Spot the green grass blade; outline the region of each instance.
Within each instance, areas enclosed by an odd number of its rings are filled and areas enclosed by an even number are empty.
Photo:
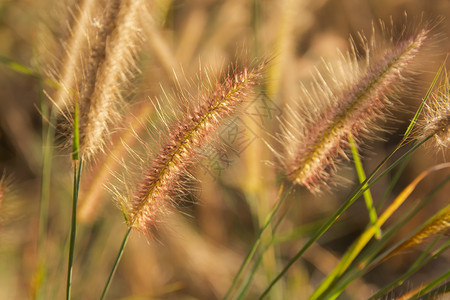
[[[411,158],[411,156],[405,158],[398,168],[398,169],[390,179],[389,184],[384,193],[381,199],[377,205],[377,206],[376,210],[379,211],[397,184],[402,174],[409,162]]]
[[[44,299],[43,290],[43,286],[45,285],[46,269],[46,262],[45,251],[47,239],[48,215],[50,196],[51,175],[52,165],[53,147],[55,136],[55,129],[56,117],[53,109],[49,110],[43,95],[42,79],[38,78],[40,105],[42,116],[42,139],[43,143],[42,150],[42,170],[41,189],[39,215],[39,229],[38,242],[39,272],[41,275],[36,287],[36,299]]]
[[[432,243],[416,262],[409,268],[407,272],[406,272],[395,280],[384,287],[375,294],[370,297],[369,300],[379,299],[388,293],[392,288],[401,284],[409,277],[415,273],[428,263],[433,260],[440,255],[450,248],[450,241],[448,241],[431,255],[424,259],[425,256],[429,253],[430,249],[434,246],[437,241],[437,238],[434,243]]]
[[[349,139],[351,150],[354,161],[355,167],[360,183],[364,182],[366,180],[366,176],[364,170],[356,144],[352,136],[350,134]],[[377,214],[375,209],[373,205],[373,199],[369,188],[363,194],[367,208],[369,213],[369,217],[372,225],[376,224],[377,220]],[[376,233],[375,237],[380,240],[381,234],[381,229],[376,227]],[[366,185],[362,187],[366,189]]]
[[[253,267],[247,279],[244,283],[241,288],[237,293],[236,299],[242,299],[244,298],[246,293],[259,266],[263,260],[264,255],[267,250],[271,247],[277,243],[274,243],[275,237],[276,239],[275,233],[279,226],[286,213],[286,211],[278,220],[276,224],[273,227],[273,229],[270,242],[266,244],[260,252],[258,257],[255,262]]]
[[[241,265],[231,285],[224,298],[225,300],[230,298],[233,291],[236,287],[241,276],[253,257],[259,245],[261,240],[262,234],[266,229],[272,221],[275,215],[287,197],[290,193],[293,187],[292,182],[284,192],[284,184],[280,189],[280,195],[283,195],[279,199],[274,205],[259,231],[257,236],[251,248],[244,261]]]
[[[336,284],[336,279],[346,271],[354,261],[374,235],[376,230],[376,226],[371,226],[366,230],[364,231],[356,241],[349,249],[341,259],[338,265],[334,269],[319,286],[310,297],[311,300],[320,299],[324,297],[329,289]],[[450,168],[450,163],[446,164],[437,165],[420,173],[396,198],[386,209],[380,216],[377,222],[377,227],[382,226],[404,202],[408,199],[410,195],[416,188],[419,183],[431,173],[446,168]]]
[[[398,231],[420,211],[435,195],[439,191],[450,181],[450,176],[447,176],[444,180],[427,195],[423,201],[409,212],[400,220],[396,222],[384,232],[381,240],[371,246],[367,251],[367,253],[362,254],[363,259],[358,262],[358,268],[352,271],[341,280],[333,291],[333,297],[339,296],[348,285],[355,279],[361,276],[371,270],[385,260],[388,255],[397,247],[421,229],[419,227],[410,234],[394,245],[380,254],[378,254]],[[376,259],[372,259],[377,255]]]
[[[450,293],[450,282],[447,282],[439,287],[417,298],[417,300],[432,300],[439,299],[438,297],[448,293]],[[449,276],[449,274],[448,273],[447,276],[445,278],[446,280]]]
[[[83,161],[81,157],[79,161],[74,163],[74,181],[72,211],[72,216],[71,229],[70,240],[69,253],[67,277],[66,294],[66,298],[67,300],[71,299],[71,287],[72,283],[73,263],[75,243],[76,233],[76,217],[78,198],[79,189],[81,176],[82,166]]]
[[[73,135],[72,154],[72,160],[76,162],[79,158],[79,114],[78,101],[74,101],[74,124]]]
[[[415,115],[409,125],[403,137],[405,141],[412,131],[424,106],[436,84],[440,75],[441,75],[442,71],[445,66],[447,58],[446,58],[444,62],[440,67],[433,80],[430,86],[417,111]]]
[[[9,58],[4,56],[0,55],[0,62],[12,70],[21,74],[30,76],[38,78],[40,78],[40,74],[35,71],[32,69]]]
[[[372,180],[378,172],[391,157],[400,149],[404,142],[404,140],[401,141],[390,154],[383,159],[383,160],[360,186],[350,195],[348,199],[335,213],[318,231],[315,235],[308,240],[308,241],[287,264],[283,269],[272,281],[266,289],[261,295],[259,299],[264,298],[268,293],[272,287],[289,269],[303,254],[311,245],[315,242],[334,224],[344,211],[350,207],[362,194],[367,189],[395,167],[424,143],[432,137],[430,136],[416,144],[412,147],[404,154],[393,163],[384,171],[374,179]]]
[[[450,277],[450,270],[449,270],[442,275],[436,279],[432,281],[424,287],[418,292],[414,295],[411,297],[414,299],[419,298],[417,297],[422,296],[431,290],[445,280]]]
[[[0,55],[0,63],[1,63],[10,69],[18,73],[36,78],[40,79],[44,83],[52,87],[56,88],[60,88],[60,85],[56,82],[48,78],[43,77],[40,73],[27,66],[26,66],[11,59],[2,55]]]

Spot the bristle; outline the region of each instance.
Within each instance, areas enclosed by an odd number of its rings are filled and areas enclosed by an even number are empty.
[[[381,51],[375,48],[374,38],[368,42],[363,37],[366,61],[364,65],[358,61],[356,51],[341,55],[341,61],[336,67],[326,63],[326,71],[324,75],[318,73],[311,88],[303,88],[303,95],[304,101],[298,108],[290,110],[283,125],[283,133],[281,139],[286,149],[285,168],[288,178],[298,184],[304,185],[311,191],[318,191],[320,186],[327,185],[327,180],[336,168],[336,163],[341,159],[346,157],[349,135],[357,139],[366,132],[373,131],[374,121],[385,116],[386,108],[391,106],[391,98],[396,96],[405,83],[405,79],[410,72],[414,60],[423,46],[430,31],[428,28],[419,31],[416,35],[390,45]]]
[[[95,14],[94,12],[99,6],[97,1],[87,0],[78,5],[69,6],[67,14],[71,16],[71,20],[68,25],[66,37],[61,43],[63,48],[63,52],[62,56],[56,64],[47,71],[54,74],[53,79],[60,84],[60,88],[58,88],[53,96],[53,100],[60,111],[70,106],[76,91],[75,87],[80,80],[79,75],[81,73],[84,57],[83,53],[87,52],[88,44],[88,39],[87,35],[89,34],[92,20]]]
[[[195,111],[187,114],[172,128],[163,145],[145,173],[129,205],[131,225],[139,230],[148,232],[155,228],[162,216],[173,203],[171,199],[176,190],[183,190],[183,183],[179,180],[181,175],[185,173],[186,169],[193,161],[198,154],[199,150],[208,145],[211,138],[225,118],[235,113],[236,109],[248,98],[252,86],[258,84],[264,64],[250,70],[246,68],[240,72],[233,70],[210,94],[203,98],[204,100]]]
[[[122,105],[121,93],[126,85],[137,71],[135,62],[141,39],[140,17],[146,10],[146,3],[142,0],[108,0],[106,1],[84,1],[73,14],[74,20],[70,29],[71,34],[64,43],[66,53],[60,63],[58,81],[61,88],[57,90],[53,98],[56,106],[62,111],[68,123],[65,129],[68,133],[73,131],[72,118],[75,100],[79,108],[80,153],[85,159],[89,159],[102,149],[104,144],[107,139],[111,125],[120,120],[119,109]]]
[[[422,229],[408,239],[393,250],[389,254],[384,260],[391,257],[396,254],[412,247],[422,244],[430,238],[435,237],[441,234],[447,234],[450,228],[450,207],[447,207],[430,220]]]
[[[109,125],[119,118],[117,111],[117,107],[121,100],[121,90],[129,81],[137,69],[135,65],[135,59],[139,45],[139,36],[140,30],[138,22],[139,16],[139,12],[146,5],[140,0],[126,0],[121,2],[119,11],[117,13],[117,18],[114,31],[109,34],[107,42],[104,48],[103,57],[95,59],[99,62],[96,73],[93,90],[84,103],[80,99],[81,111],[81,119],[80,126],[81,136],[80,138],[81,148],[85,155],[93,155],[102,147],[108,132]],[[114,10],[119,9],[119,7],[114,7]]]
[[[425,108],[425,113],[419,126],[421,133],[419,139],[423,139],[432,136],[435,143],[436,147],[443,151],[449,147],[450,147],[450,80],[447,74],[446,75],[440,86],[438,87],[437,91],[432,94],[430,99]]]

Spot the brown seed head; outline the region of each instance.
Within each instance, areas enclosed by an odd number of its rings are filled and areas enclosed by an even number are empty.
[[[368,41],[362,37],[365,54],[366,64],[359,62],[356,50],[341,56],[340,60],[336,65],[326,64],[325,76],[320,73],[315,76],[315,81],[310,88],[303,88],[303,103],[296,108],[290,109],[283,125],[283,133],[281,139],[285,148],[286,155],[283,159],[285,168],[288,178],[298,184],[305,185],[310,191],[317,191],[321,185],[326,185],[328,179],[337,167],[336,163],[341,159],[346,157],[349,136],[359,139],[363,134],[373,131],[375,120],[385,117],[386,108],[391,106],[391,99],[399,94],[412,67],[413,62],[427,40],[430,29],[424,28],[413,35],[395,42],[388,43],[381,49],[375,49],[375,37]]]
[[[146,11],[146,4],[144,0],[109,0],[103,1],[84,1],[73,15],[74,20],[71,24],[70,33],[64,43],[66,48],[59,67],[56,78],[60,85],[54,96],[54,102],[68,120],[68,124],[64,126],[64,130],[70,134],[73,134],[73,118],[75,103],[76,101],[79,111],[79,127],[80,153],[86,158],[90,158],[103,148],[104,144],[108,137],[111,126],[117,123],[120,119],[119,110],[123,104],[121,93],[137,70],[135,63],[141,42],[141,29],[140,18]]]
[[[260,79],[265,63],[256,67],[251,69],[245,68],[241,71],[232,70],[219,85],[206,96],[201,98],[202,102],[197,108],[188,113],[172,127],[164,145],[160,149],[144,174],[143,178],[129,205],[129,215],[130,225],[142,231],[148,231],[155,228],[161,217],[173,204],[172,197],[175,191],[184,190],[183,184],[179,177],[186,173],[187,167],[191,165],[197,155],[199,150],[206,146],[225,118],[234,114],[239,106],[248,98],[252,88]]]
[[[441,84],[431,96],[431,98],[425,108],[424,118],[422,120],[419,127],[422,132],[419,138],[422,139],[432,136],[435,142],[435,145],[443,151],[450,146],[450,80],[447,74],[441,83]]]

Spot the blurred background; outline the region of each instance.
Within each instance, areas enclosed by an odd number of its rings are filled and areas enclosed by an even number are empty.
[[[152,238],[133,232],[109,294],[109,299],[218,299],[225,295],[260,226],[275,200],[281,179],[278,169],[263,162],[275,160],[264,142],[277,128],[276,121],[283,113],[283,105],[297,99],[300,82],[307,83],[322,57],[331,61],[349,48],[349,37],[364,32],[370,36],[373,21],[391,19],[405,23],[404,12],[408,14],[406,24],[414,29],[420,18],[437,22],[435,49],[416,77],[414,91],[401,97],[406,107],[383,126],[391,128],[382,141],[368,142],[362,149],[366,171],[373,170],[399,140],[449,49],[450,23],[450,2],[446,0],[423,1],[419,0],[286,0],[274,1],[240,0],[190,0],[185,1],[149,0],[148,7],[151,17],[144,22],[144,44],[139,60],[140,73],[124,96],[130,105],[124,124],[151,117],[153,99],[164,97],[161,86],[169,91],[188,85],[183,80],[195,81],[204,68],[217,75],[231,63],[273,57],[264,91],[245,107],[243,115],[228,126],[237,126],[240,142],[232,135],[234,127],[224,127],[218,136],[235,150],[210,154],[210,158],[193,171],[200,180],[193,183],[192,194],[180,200],[180,212],[170,214]],[[43,135],[41,101],[47,101],[44,91],[49,89],[35,74],[45,75],[46,62],[52,57],[45,51],[52,48],[48,35],[56,34],[58,24],[64,24],[59,1],[45,0],[0,0],[0,174],[5,173],[8,189],[0,204],[0,299],[32,299],[42,285],[45,299],[59,299],[64,296],[67,252],[65,246],[70,228],[72,171],[69,153],[54,145],[45,254],[45,271],[39,268],[38,249]],[[110,175],[117,167],[112,156],[119,158],[123,150],[114,146],[122,139],[131,142],[121,128],[113,132],[111,147],[84,169],[79,206],[79,222],[74,270],[73,299],[94,299],[99,297],[126,228],[122,215],[104,186],[113,180]],[[299,187],[283,211],[286,215],[278,230],[278,246],[268,251],[249,291],[248,300],[257,296],[326,218],[331,215],[355,186],[356,176],[352,168],[347,166],[338,174],[347,181],[322,194],[314,195]],[[363,201],[359,201],[346,212],[335,226],[296,263],[271,295],[272,299],[305,299],[338,262],[339,258],[368,223],[368,215]],[[349,286],[341,299],[365,299],[405,271],[420,253],[420,247],[392,259]],[[445,159],[445,153],[438,153],[431,147],[423,147],[413,157],[388,202],[424,169]],[[450,253],[446,253],[409,280],[395,292],[402,294],[449,268]],[[447,204],[450,190],[446,186],[398,234],[399,239]],[[429,193],[443,175],[440,173],[425,180],[409,200],[412,206]],[[375,200],[381,199],[389,183],[388,177],[371,189]],[[56,132],[57,143],[63,137]]]

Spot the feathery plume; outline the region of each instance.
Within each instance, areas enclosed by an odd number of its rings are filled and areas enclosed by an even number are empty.
[[[60,88],[56,90],[52,97],[55,104],[61,111],[63,107],[68,107],[73,100],[76,85],[78,80],[77,76],[81,73],[84,57],[83,53],[87,52],[89,39],[88,34],[92,33],[92,24],[100,7],[104,5],[99,5],[98,1],[92,0],[87,0],[80,3],[69,3],[67,11],[68,19],[67,24],[61,24],[67,31],[61,42],[63,52],[61,56],[47,71],[50,77],[60,84]],[[65,14],[60,11],[58,15]]]
[[[417,245],[424,243],[428,238],[439,235],[439,234],[443,234],[448,232],[450,228],[450,207],[447,207],[430,220],[425,227],[415,234],[410,238],[395,249],[396,254],[397,253],[403,250],[411,247]]]
[[[436,146],[442,150],[447,149],[450,145],[450,79],[446,72],[446,75],[436,92],[432,93],[430,101],[426,105],[424,115],[419,126],[421,133],[419,139],[423,139],[432,136],[435,141]]]
[[[80,143],[82,151],[86,154],[92,155],[102,147],[109,128],[109,124],[120,117],[115,106],[121,102],[121,90],[119,84],[125,86],[133,75],[133,71],[137,71],[135,60],[139,46],[140,37],[139,16],[145,8],[145,3],[141,0],[124,0],[112,2],[113,10],[109,17],[104,18],[108,21],[112,15],[117,14],[114,31],[105,39],[106,43],[103,56],[94,59],[99,63],[91,92],[86,94],[86,102],[83,102],[83,98],[80,99]],[[120,11],[115,12],[116,8]],[[105,33],[109,30],[105,29]]]
[[[102,149],[108,134],[110,126],[121,119],[118,110],[122,103],[121,92],[137,70],[135,63],[140,44],[141,36],[140,16],[146,12],[146,3],[142,0],[109,0],[105,1],[97,1],[95,5],[90,1],[84,1],[78,14],[74,14],[73,31],[65,45],[74,46],[66,50],[67,53],[61,61],[59,80],[61,87],[54,96],[55,105],[66,114],[66,118],[70,121],[75,105],[79,107],[80,151],[84,157],[89,158]],[[87,11],[81,11],[83,7],[87,7]]]
[[[435,237],[441,234],[445,234],[449,232],[450,226],[450,207],[447,206],[426,223],[426,225],[412,236],[389,252],[380,262],[383,262],[397,254],[405,250],[418,245],[422,244],[431,237]]]
[[[210,141],[212,136],[217,130],[225,118],[233,114],[249,96],[252,87],[258,84],[266,63],[263,63],[252,69],[245,68],[239,72],[233,69],[217,87],[204,97],[200,97],[201,101],[198,107],[187,112],[181,120],[176,123],[165,140],[165,144],[160,149],[143,175],[143,179],[130,199],[125,199],[123,204],[128,208],[128,215],[129,225],[142,231],[148,231],[155,228],[161,217],[173,203],[172,198],[174,191],[183,190],[183,182],[179,179],[183,174],[187,174],[187,167],[191,165],[199,152]]]
[[[305,185],[310,191],[317,191],[321,185],[326,185],[326,181],[336,168],[336,163],[343,158],[347,158],[347,154],[349,135],[358,140],[360,136],[373,130],[375,120],[382,118],[385,114],[386,108],[392,106],[391,98],[396,96],[404,85],[407,75],[411,73],[412,64],[428,38],[431,28],[425,27],[409,37],[396,40],[392,39],[377,47],[374,28],[370,41],[360,34],[365,57],[365,65],[359,62],[355,43],[352,41],[352,51],[345,54],[340,53],[340,60],[337,65],[325,64],[325,76],[318,72],[311,87],[302,89],[304,102],[298,105],[297,109],[290,109],[282,127],[282,134],[280,140],[285,148],[286,156],[282,159],[288,178],[298,184]],[[384,22],[380,27],[385,28]]]

